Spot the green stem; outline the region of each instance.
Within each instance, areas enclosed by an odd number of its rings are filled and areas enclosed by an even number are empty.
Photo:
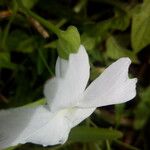
[[[129,150],[139,150],[139,149],[126,143],[121,142],[123,141],[115,140],[114,142],[119,145]]]
[[[50,68],[49,67],[49,66],[46,61],[41,50],[39,48],[39,54],[45,66],[50,74],[51,75],[53,76],[54,74]]]
[[[14,19],[14,14],[10,19],[6,27],[5,27],[2,41],[2,47],[5,51],[6,47],[6,40],[8,36],[9,31],[11,24],[12,23]]]
[[[10,28],[11,25],[14,19],[17,12],[17,5],[14,5],[14,7],[12,11],[13,13],[7,25],[4,30],[3,38],[2,39],[2,43],[1,44],[3,49],[6,50],[6,39],[7,39]]]
[[[16,1],[18,5],[21,9],[24,14],[32,17],[41,23],[41,24],[54,33],[59,37],[61,31],[58,27],[54,25],[50,22],[39,16],[30,10],[26,8],[23,4],[21,0],[16,0]]]
[[[106,144],[107,150],[111,150],[110,144],[108,140],[106,140]]]

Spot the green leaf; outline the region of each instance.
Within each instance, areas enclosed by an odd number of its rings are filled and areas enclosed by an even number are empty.
[[[104,37],[112,31],[116,30],[120,30],[123,31],[129,26],[130,22],[130,16],[127,14],[117,10],[116,8],[115,13],[115,14],[113,18],[110,18],[106,20],[93,24],[89,25],[87,25],[87,33],[88,31],[91,35],[95,36],[99,36],[103,38]]]
[[[44,105],[46,102],[47,101],[43,98],[41,99],[40,99],[34,102],[24,105],[23,107],[35,107],[40,105]]]
[[[18,147],[22,145],[18,145],[16,146],[12,146],[8,148],[4,149],[7,150],[15,150],[16,148],[20,148]]]
[[[10,62],[10,54],[7,52],[0,52],[0,61],[1,63],[0,64],[2,65],[2,62]]]
[[[30,53],[33,52],[35,45],[35,37],[31,37],[24,32],[23,32],[20,30],[15,30],[13,31],[12,31],[7,39],[7,45],[10,50],[15,51],[26,53]]]
[[[68,27],[66,31],[61,31],[59,36],[58,39],[57,48],[59,56],[65,59],[69,59],[68,58],[71,52],[72,53],[76,53],[78,51],[80,44],[80,35],[76,27],[72,26],[71,26],[69,27]]]
[[[14,69],[15,69],[16,65],[10,61],[10,53],[6,52],[0,52],[0,68]]]
[[[81,35],[81,42],[85,47],[85,49],[89,51],[93,50],[96,44],[96,38],[92,37],[85,33]]]
[[[122,137],[122,133],[120,131],[109,129],[99,128],[87,127],[81,126],[83,127],[77,127],[71,130],[70,136],[69,137],[69,141],[72,142],[93,142],[101,140],[112,140],[117,139]]]
[[[106,52],[107,56],[113,59],[119,59],[121,57],[128,57],[135,63],[139,62],[138,61],[138,60],[135,54],[131,51],[130,51],[127,49],[121,46],[115,38],[111,36],[111,37],[108,38],[106,45],[107,50]]]
[[[19,43],[18,44],[17,49],[15,50],[26,53],[31,53],[34,49],[34,45],[33,47],[34,43],[34,40],[35,42],[34,38],[30,38],[26,39],[23,39],[25,40]]]
[[[135,113],[135,120],[134,125],[135,129],[141,129],[145,124],[150,116],[150,109],[149,111],[150,105],[150,99],[149,101],[150,95],[150,87],[147,87],[149,88],[143,90],[140,95],[141,100],[137,106],[134,113]]]
[[[132,23],[132,28],[131,37],[132,47],[135,53],[137,53],[145,47],[150,44],[150,37],[149,39],[150,35],[150,3],[145,1],[141,7],[141,8],[134,12],[136,13],[133,14]]]
[[[115,11],[115,17],[112,19],[111,26],[112,29],[115,29],[123,31],[126,30],[130,23],[130,16],[127,14],[123,12],[118,10],[117,8]]]

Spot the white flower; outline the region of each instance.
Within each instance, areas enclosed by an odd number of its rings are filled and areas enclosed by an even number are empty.
[[[56,64],[56,77],[47,81],[44,88],[44,94],[47,101],[47,105],[41,106],[34,108],[29,108],[23,107],[12,109],[4,110],[0,111],[0,148],[3,148],[16,145],[20,143],[26,143],[28,142],[40,144],[44,146],[58,144],[63,143],[67,140],[70,130],[86,118],[98,107],[113,104],[117,104],[125,102],[135,97],[136,93],[136,85],[137,79],[128,79],[128,69],[131,62],[129,58],[122,58],[117,61],[111,65],[94,81],[86,88],[89,77],[89,71],[90,69],[88,56],[83,46],[81,45],[77,54],[71,54],[68,61],[58,57]]]

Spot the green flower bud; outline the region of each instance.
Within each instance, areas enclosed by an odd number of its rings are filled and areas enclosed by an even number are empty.
[[[58,39],[57,46],[58,53],[61,58],[68,59],[68,58],[71,52],[72,53],[76,53],[78,51],[80,44],[80,35],[76,27],[72,26],[68,27],[66,31],[61,31]]]

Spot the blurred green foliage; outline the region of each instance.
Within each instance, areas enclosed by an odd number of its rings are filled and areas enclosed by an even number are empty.
[[[44,148],[40,146],[32,144],[21,145],[16,148],[9,149],[24,150],[28,149],[37,150],[53,150],[57,149],[64,150],[75,150],[79,149],[86,150],[136,150],[140,149],[145,150],[149,150],[150,146],[149,142],[150,134],[150,75],[149,71],[150,67],[150,0],[132,0],[128,1],[122,0],[44,0],[22,0],[25,7],[34,13],[27,12],[21,6],[17,5],[16,0],[0,0],[0,108],[6,108],[20,106],[27,104],[31,106],[38,105],[44,103],[44,99],[36,101],[43,97],[43,85],[46,80],[54,76],[54,70],[56,59],[58,54],[63,56],[64,52],[57,51],[57,45],[58,39],[54,33],[49,30],[49,25],[54,24],[54,32],[59,28],[65,31],[71,25],[76,26],[81,36],[81,43],[85,46],[90,57],[91,69],[91,81],[97,77],[104,69],[108,65],[121,57],[130,57],[133,63],[130,68],[131,76],[138,77],[138,85],[137,89],[138,93],[135,99],[126,104],[113,106],[104,107],[96,110],[94,114],[79,126],[73,129],[67,143],[63,145]],[[80,42],[78,39],[77,46]],[[68,48],[67,53],[70,53]]]

